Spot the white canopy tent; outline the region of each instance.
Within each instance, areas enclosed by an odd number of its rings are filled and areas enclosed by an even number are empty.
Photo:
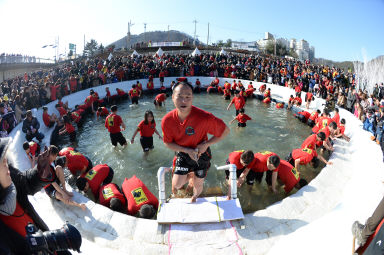
[[[220,52],[220,55],[227,55],[227,52],[222,48]]]
[[[160,48],[159,48],[155,55],[156,55],[160,57],[164,54],[164,51]]]
[[[131,57],[140,56],[140,55],[135,49],[134,51],[131,55]]]
[[[201,53],[196,46],[195,50],[191,53],[191,56],[197,56],[201,55]]]

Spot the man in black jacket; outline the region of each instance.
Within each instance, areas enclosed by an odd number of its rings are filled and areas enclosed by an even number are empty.
[[[36,117],[33,117],[31,109],[26,112],[26,117],[23,122],[22,130],[25,134],[26,132],[26,139],[27,141],[31,141],[35,136],[40,143],[44,137],[44,135],[43,134],[38,132],[39,127],[40,129],[40,124]]]

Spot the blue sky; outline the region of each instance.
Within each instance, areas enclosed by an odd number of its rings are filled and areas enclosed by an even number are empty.
[[[87,41],[92,37],[105,46],[123,37],[127,32],[127,24],[130,19],[134,24],[131,31],[134,35],[144,32],[144,23],[147,23],[147,31],[161,30],[166,31],[169,25],[171,30],[183,31],[193,36],[194,30],[193,19],[197,20],[197,34],[202,42],[207,42],[207,23],[210,22],[210,43],[220,40],[253,41],[263,38],[266,31],[279,37],[305,39],[315,48],[315,56],[338,61],[371,59],[384,54],[384,0],[342,0],[304,1],[300,0],[236,1],[197,0],[193,1],[168,0],[158,1],[152,0],[140,1],[114,0],[108,1],[92,0],[0,0],[0,20],[2,35],[0,42],[0,52],[17,53],[50,57],[54,55],[54,49],[41,49],[44,44],[52,44],[59,37],[60,53],[68,52],[68,42],[77,44],[78,49],[82,49],[84,33]]]

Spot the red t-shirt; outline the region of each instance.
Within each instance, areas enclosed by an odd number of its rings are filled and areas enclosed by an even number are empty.
[[[120,126],[122,124],[122,120],[120,116],[116,114],[113,113],[109,115],[106,118],[105,122],[105,126],[111,134],[117,133],[121,131]]]
[[[324,133],[326,137],[325,141],[326,140],[327,140],[330,135],[330,131],[328,126],[326,126],[326,127],[319,130],[318,133],[320,132],[324,132]]]
[[[344,134],[345,130],[345,126],[339,126],[340,133],[343,134]]]
[[[240,151],[235,151],[230,153],[228,159],[228,160],[231,164],[235,164],[237,169],[237,170],[245,168],[241,163],[240,160],[241,156],[244,151],[245,150],[238,150]],[[250,163],[250,164],[245,167],[249,167],[251,166],[253,162]]]
[[[301,104],[302,102],[302,101],[301,97],[295,97],[294,100],[297,104]]]
[[[336,122],[337,126],[341,125],[340,124],[340,117],[339,113],[336,113],[334,117],[333,116],[332,121]]]
[[[72,112],[71,115],[72,120],[76,122],[77,124],[81,119],[81,113],[78,111],[74,111],[76,112]]]
[[[246,123],[247,120],[251,120],[251,118],[246,114],[241,114],[241,113],[237,115],[236,118],[238,121],[238,122],[242,123]]]
[[[155,122],[146,124],[145,125],[144,120],[143,120],[139,123],[138,127],[140,134],[140,136],[145,137],[152,137],[152,136],[154,133],[156,128],[156,124]]]
[[[279,179],[283,182],[285,186],[284,189],[287,194],[292,190],[299,181],[300,179],[300,175],[296,168],[286,161],[282,159],[278,168],[278,175]]]
[[[61,151],[60,149],[59,156],[65,156],[71,152],[72,151],[74,151],[74,148],[70,147],[67,147],[63,148]]]
[[[238,97],[236,96],[232,99],[231,103],[234,103],[236,111],[237,110],[242,109],[244,107],[245,103],[245,101],[243,97],[242,96]]]
[[[254,92],[255,89],[253,88],[249,88],[245,91],[247,95],[247,97],[248,97],[252,96]]]
[[[311,115],[309,112],[306,111],[302,111],[297,113],[304,116],[307,121],[308,119]]]
[[[32,141],[30,142],[29,143],[30,154],[33,156],[36,156],[36,152],[38,147],[38,144],[36,142]]]
[[[65,123],[65,129],[68,134],[73,133],[71,132],[75,132],[75,129],[73,125],[69,123]]]
[[[121,89],[117,89],[117,94],[120,96],[124,96],[126,93],[122,90]]]
[[[318,112],[317,111],[313,111],[310,116],[309,119],[310,119],[315,122],[318,117]]]
[[[97,116],[107,116],[109,113],[108,109],[105,107],[100,108],[102,109],[101,112],[97,111]]]
[[[277,157],[277,154],[272,152],[266,151],[265,152],[257,153],[254,154],[254,161],[252,162],[250,167],[252,171],[257,172],[263,172],[268,171],[267,165],[268,159],[271,156],[276,155]],[[278,168],[272,171],[274,172],[278,171]]]
[[[302,149],[307,148],[311,149],[315,149],[317,147],[315,147],[317,143],[317,134],[312,134],[312,135],[305,139],[301,146]]]
[[[147,83],[147,89],[149,90],[153,90],[154,88],[154,86],[153,81],[152,83],[151,81]]]
[[[68,151],[70,152],[66,154],[67,164],[68,170],[74,175],[76,175],[76,172],[82,170],[87,167],[89,163],[87,158],[79,152],[73,151]]]
[[[67,109],[66,111],[63,107],[58,107],[57,110],[58,110],[61,117],[65,115],[67,115],[68,111],[67,113]]]
[[[308,149],[310,148],[307,148],[303,149],[294,149],[292,152],[292,158],[295,160],[300,159],[300,164],[303,165],[310,163],[313,158],[313,157],[317,157],[317,153],[316,150]]]
[[[224,88],[230,90],[231,88],[231,84],[227,82],[227,83],[224,84]]]
[[[192,106],[191,112],[184,121],[185,122],[180,123],[179,118],[177,113],[177,109],[172,110],[163,117],[162,122],[162,129],[164,136],[164,143],[175,143],[183,147],[196,148],[197,145],[204,141],[208,140],[207,133],[217,137],[220,137],[223,133],[226,127],[225,123],[220,119],[216,117],[212,114],[196,107]]]
[[[44,124],[48,127],[50,123],[50,115],[48,113],[44,112],[43,115],[43,120]]]
[[[128,202],[128,214],[135,215],[140,209],[142,205],[147,204],[152,205],[157,211],[158,205],[158,199],[153,195],[142,181],[134,175],[129,179],[125,178],[125,179],[122,185],[123,194],[124,194]]]
[[[166,94],[165,93],[161,93],[159,94],[155,97],[155,100],[160,103],[165,101],[166,99]]]
[[[132,88],[129,92],[130,97],[138,97],[139,95],[139,89],[134,89]]]
[[[117,185],[113,183],[109,183],[100,187],[99,194],[99,203],[104,206],[109,207],[110,205],[110,200],[113,198],[118,198],[121,202],[124,207],[126,203],[126,201],[123,194],[121,193],[117,187]]]
[[[109,90],[106,92],[106,97],[111,97],[111,94]]]
[[[329,117],[319,117],[316,125],[312,128],[312,132],[315,133],[316,133],[321,129],[329,125],[332,121]]]
[[[86,173],[84,173],[80,176],[86,179],[92,192],[96,199],[99,192],[99,190],[100,186],[108,175],[110,171],[109,165],[105,164],[101,164],[95,166],[90,170]]]
[[[313,97],[313,94],[311,92],[307,92],[306,97],[306,101],[311,101]]]

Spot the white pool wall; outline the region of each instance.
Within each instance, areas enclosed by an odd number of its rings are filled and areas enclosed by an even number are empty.
[[[238,235],[237,242],[245,254],[351,254],[352,235],[350,229],[354,220],[366,221],[384,195],[383,157],[380,147],[369,139],[371,134],[362,129],[362,123],[344,109],[340,109],[340,116],[347,121],[346,134],[352,138],[349,143],[339,139],[335,143],[335,150],[330,159],[334,165],[326,166],[310,184],[294,194],[264,209],[246,215],[242,222],[234,222]],[[86,212],[51,200],[42,190],[30,198],[35,208],[51,229],[59,228],[66,220],[75,225],[83,236],[83,254],[98,253],[102,250],[115,254],[166,254],[170,252],[168,245],[168,227],[159,227],[156,221],[137,218],[112,211],[105,207],[95,203],[75,192],[75,201],[86,203],[88,208]],[[21,132],[21,124],[11,132],[14,142],[10,148],[17,168],[24,170],[30,168],[30,164],[22,148],[22,144],[25,140],[25,134]],[[214,244],[205,250],[192,240],[204,237],[209,230],[191,232],[191,244],[181,250],[174,250],[171,254],[193,254],[198,249],[204,254],[210,254],[214,251],[218,254],[234,254],[229,249],[217,248]],[[105,87],[109,87],[113,95],[117,87],[128,91],[137,80],[99,86],[93,88],[101,98],[105,96]],[[287,102],[289,97],[295,91],[284,87],[269,84],[273,98]],[[87,89],[62,98],[72,108],[77,104],[82,104],[91,89]],[[49,144],[52,129],[47,129],[42,122],[42,109],[34,112],[41,125],[40,131],[46,135],[44,143]],[[214,78],[210,77],[187,77],[193,85],[198,78],[203,85],[208,85]],[[321,108],[325,100],[317,99],[311,104],[311,110]],[[54,108],[57,101],[47,104],[49,113],[59,113]],[[165,78],[164,86],[168,87],[175,77]],[[220,78],[220,86],[226,81],[232,83],[234,79]],[[160,88],[159,79],[154,79],[155,87]],[[143,79],[139,81],[146,87],[147,80]],[[263,83],[252,82],[257,88]],[[246,88],[250,81],[242,80]],[[303,102],[306,93],[302,93]],[[220,233],[216,242],[220,242]],[[215,232],[213,227],[211,233]]]

